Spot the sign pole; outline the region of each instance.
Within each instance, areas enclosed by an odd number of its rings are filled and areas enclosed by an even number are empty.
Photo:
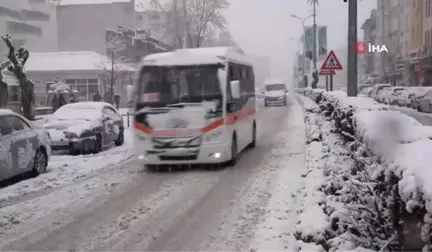
[[[354,49],[357,39],[357,0],[350,0],[348,3],[348,54],[347,89],[347,95],[351,97],[357,97],[357,85],[358,79],[357,73],[358,75],[357,68],[357,55]]]
[[[333,91],[333,74],[331,74],[330,77],[330,91]]]
[[[326,91],[329,91],[329,78],[327,74],[326,77]]]

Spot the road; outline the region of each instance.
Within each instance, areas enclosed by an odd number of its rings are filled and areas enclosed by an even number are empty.
[[[288,107],[277,107],[263,108],[258,111],[257,132],[257,145],[255,149],[244,152],[235,167],[218,170],[197,170],[157,173],[137,172],[138,168],[134,160],[129,160],[115,168],[45,193],[37,193],[20,201],[15,199],[13,203],[4,202],[0,209],[0,216],[3,215],[3,223],[0,218],[0,250],[5,251],[133,251],[157,251],[216,250],[220,251],[249,250],[252,243],[258,243],[255,239],[257,228],[268,211],[268,204],[273,195],[281,171],[288,172],[286,184],[290,189],[283,193],[290,200],[289,204],[292,209],[285,212],[287,220],[296,216],[296,198],[289,195],[301,187],[301,175],[304,170],[304,122],[300,106],[292,101]]]
[[[394,110],[399,111],[404,114],[405,114],[414,118],[418,121],[424,125],[431,126],[432,126],[432,114],[425,113],[416,111],[416,110],[410,108],[394,106],[391,106],[391,109]]]

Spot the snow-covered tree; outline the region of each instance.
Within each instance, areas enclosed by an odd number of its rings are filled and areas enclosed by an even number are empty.
[[[201,46],[207,39],[211,39],[216,31],[222,31],[225,29],[227,22],[222,13],[223,10],[229,7],[229,2],[226,0],[169,0],[165,1],[159,0],[152,0],[153,9],[164,13],[167,17],[165,23],[166,32],[173,34],[175,39],[174,46],[180,48],[196,48]]]
[[[27,49],[20,47],[17,51],[12,42],[12,38],[8,35],[2,37],[4,42],[9,49],[8,58],[9,61],[7,69],[14,74],[19,81],[20,88],[21,92],[21,103],[23,116],[30,120],[34,119],[34,83],[28,80],[24,72],[24,67],[30,55]]]

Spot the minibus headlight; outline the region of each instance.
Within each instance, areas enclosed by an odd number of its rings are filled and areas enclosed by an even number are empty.
[[[221,141],[223,136],[223,133],[220,131],[215,131],[217,132],[212,132],[207,134],[204,138],[204,141],[207,142],[214,142]]]
[[[201,144],[201,137],[197,137],[195,138],[188,143],[188,145],[193,146],[197,146]]]

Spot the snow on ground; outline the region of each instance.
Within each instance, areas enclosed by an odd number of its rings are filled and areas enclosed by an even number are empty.
[[[257,251],[275,251],[292,250],[296,248],[294,235],[293,231],[297,214],[297,208],[303,199],[297,196],[297,191],[302,187],[303,181],[300,175],[304,172],[305,148],[304,150],[305,136],[305,129],[302,109],[296,102],[292,107],[292,112],[289,117],[290,127],[285,131],[281,131],[276,138],[282,139],[285,138],[287,148],[281,148],[278,153],[272,153],[274,157],[269,165],[276,166],[280,166],[280,168],[275,176],[274,186],[266,210],[264,221],[260,223],[250,248]],[[290,131],[289,135],[287,131]],[[287,136],[293,136],[288,138]]]
[[[125,134],[125,142],[123,146],[117,147],[112,147],[97,154],[75,156],[65,155],[52,155],[47,169],[47,173],[41,175],[35,178],[24,180],[12,185],[0,189],[0,206],[9,200],[13,200],[31,193],[43,190],[47,190],[64,186],[73,183],[78,180],[85,178],[103,169],[108,169],[111,167],[115,167],[115,165],[130,160],[134,154],[132,129],[126,129]]]
[[[411,108],[396,106],[391,106],[390,109],[396,111],[398,111],[404,114],[414,118],[418,121],[424,125],[431,126],[432,126],[432,114],[425,113],[423,112],[419,112]]]

